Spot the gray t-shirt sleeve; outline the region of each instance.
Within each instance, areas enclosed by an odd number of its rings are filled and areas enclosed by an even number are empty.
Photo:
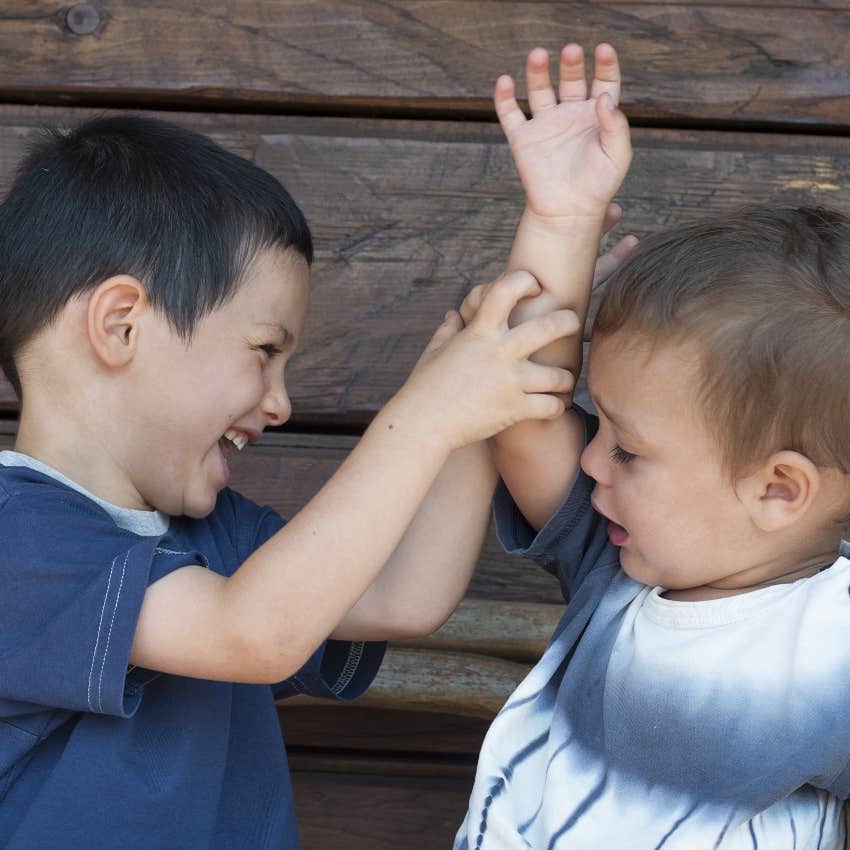
[[[506,552],[524,557],[534,561],[559,579],[565,600],[571,599],[577,588],[596,567],[610,566],[618,563],[617,549],[610,543],[607,533],[607,521],[592,508],[590,499],[595,483],[580,467],[567,498],[538,533],[529,524],[514,501],[504,483],[500,480],[494,498],[494,517],[498,538]],[[585,424],[586,443],[592,439],[598,427],[598,419],[574,405]]]

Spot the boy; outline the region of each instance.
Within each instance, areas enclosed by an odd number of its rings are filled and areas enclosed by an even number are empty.
[[[469,329],[451,312],[403,387],[375,419],[350,457],[316,497],[288,524],[228,489],[228,456],[290,416],[283,369],[301,337],[312,248],[306,221],[281,185],[262,170],[190,131],[144,117],[97,118],[67,134],[51,133],[30,153],[0,210],[0,362],[23,402],[15,451],[0,454],[0,841],[5,848],[294,848],[297,844],[289,779],[272,696],[300,692],[351,700],[368,685],[381,660],[386,638],[431,632],[447,617],[464,591],[485,530],[495,474],[483,439],[525,417],[559,416],[570,377],[564,370],[528,363],[527,355],[578,327],[570,310],[508,331],[507,316],[518,300],[539,290],[529,273],[510,274],[496,283]]]
[[[847,846],[841,802],[850,795],[850,697],[850,562],[843,538],[850,522],[850,415],[848,332],[850,316],[850,220],[825,210],[758,209],[664,233],[646,241],[608,282],[593,330],[588,385],[599,419],[573,408],[553,422],[519,424],[493,439],[502,480],[494,503],[498,531],[506,549],[533,559],[558,577],[568,604],[563,619],[543,657],[496,717],[484,741],[467,816],[454,848],[540,849],[838,848]],[[586,183],[527,182],[528,207],[550,218],[551,232],[577,212],[599,218],[608,195],[589,196],[588,188],[613,185],[610,162],[564,145],[549,167],[586,178]],[[557,149],[557,123],[576,110],[569,96],[584,96],[583,83],[562,89],[557,107],[545,67],[529,68],[538,78],[530,123],[518,112],[509,82],[499,82],[500,117],[515,155],[533,139],[548,138]],[[566,273],[578,263],[585,270],[593,244],[558,242],[513,260],[537,275],[547,299],[543,306],[586,306],[590,284]],[[578,371],[580,350],[577,339],[558,353],[561,364]],[[461,309],[467,320],[474,316],[480,288]]]

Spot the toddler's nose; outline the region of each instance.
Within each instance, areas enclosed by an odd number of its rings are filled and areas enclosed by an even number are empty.
[[[601,456],[599,441],[597,436],[587,444],[580,457],[580,465],[584,472],[598,483],[603,485],[607,483],[604,479],[606,466]]]

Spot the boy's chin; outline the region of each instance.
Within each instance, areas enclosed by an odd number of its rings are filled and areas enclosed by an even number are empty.
[[[210,514],[214,509],[217,499],[218,492],[214,492],[210,497],[188,500],[184,503],[182,511],[180,513],[185,516],[194,519],[202,519]]]

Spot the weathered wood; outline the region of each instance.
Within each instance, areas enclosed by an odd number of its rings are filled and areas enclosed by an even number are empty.
[[[479,599],[467,599],[461,603],[448,620],[438,631],[426,638],[395,642],[398,647],[416,647],[431,651],[443,651],[479,654],[526,663],[536,663],[542,655],[563,614],[564,605],[516,601],[507,607],[502,601]]]
[[[367,776],[358,773],[328,773],[294,770],[292,779],[302,850],[434,850],[450,847],[466,811],[472,783],[471,778],[449,775],[408,776],[391,774]]]
[[[459,756],[465,754],[477,754],[489,724],[489,719],[438,713],[385,710],[361,707],[357,702],[343,708],[330,705],[293,706],[287,702],[277,708],[288,751],[303,752],[307,758],[317,749],[337,748],[341,752],[359,751],[427,753],[444,753]]]
[[[716,4],[694,0],[675,4],[640,2],[544,2],[397,0],[377,3],[360,0],[239,0],[235,2],[100,0],[85,5],[42,0],[7,0],[0,15],[0,98],[42,102],[80,102],[197,105],[207,108],[336,110],[363,107],[489,115],[493,80],[504,71],[521,77],[524,56],[539,43],[556,52],[567,39],[590,45],[603,38],[618,46],[626,75],[626,104],[631,114],[648,120],[745,122],[848,126],[850,78],[846,47],[850,33],[850,10],[838,0],[775,4],[765,1]]]
[[[458,303],[471,285],[494,278],[503,268],[522,203],[521,189],[499,127],[489,125],[173,114],[169,117],[210,133],[221,143],[256,160],[284,182],[304,208],[314,230],[317,246],[312,302],[302,351],[291,363],[289,382],[297,423],[363,426],[400,385],[447,308]],[[825,202],[850,212],[850,150],[845,139],[786,135],[634,130],[635,162],[620,195],[626,213],[619,231],[640,235],[705,214],[720,213],[748,202],[793,204]],[[27,135],[39,124],[72,122],[82,114],[78,111],[0,107],[0,190],[5,188]],[[0,408],[13,411],[17,405],[7,384],[0,385]]]
[[[487,656],[467,653],[413,649],[390,646],[379,671],[371,686],[357,701],[360,708],[389,708],[408,711],[429,711],[488,719],[493,718],[529,671],[530,666]],[[296,696],[285,701],[292,705],[316,705],[323,701],[307,696]]]
[[[438,755],[415,757],[407,753],[355,753],[348,750],[333,752],[289,745],[287,749],[288,760],[292,771],[335,773],[343,772],[365,776],[377,775],[455,777],[472,780],[475,770],[475,752],[466,755],[454,754],[446,758]]]

